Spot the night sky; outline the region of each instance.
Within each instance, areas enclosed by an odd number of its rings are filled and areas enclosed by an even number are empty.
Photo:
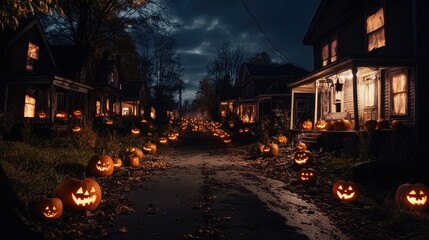
[[[206,67],[217,48],[223,43],[229,41],[234,44],[239,43],[244,47],[247,55],[251,56],[260,52],[267,52],[275,62],[288,62],[293,63],[308,70],[313,70],[313,56],[311,47],[303,45],[302,41],[310,23],[318,7],[320,0],[291,1],[287,0],[270,0],[266,1],[256,0],[222,0],[218,1],[206,0],[175,0],[170,3],[169,13],[174,20],[183,27],[173,30],[173,35],[176,39],[182,58],[182,62],[184,67],[183,78],[186,83],[186,88],[182,95],[182,99],[193,99],[199,82],[206,74]],[[282,56],[283,60],[278,56]]]

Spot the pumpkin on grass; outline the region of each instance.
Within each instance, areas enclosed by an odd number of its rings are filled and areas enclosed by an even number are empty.
[[[342,180],[337,180],[333,185],[332,191],[333,195],[336,199],[341,201],[344,202],[352,202],[357,200],[359,196],[359,191],[358,187],[354,182]]]
[[[39,197],[41,198],[37,198],[34,202],[34,206],[33,213],[37,218],[44,220],[50,220],[57,219],[61,217],[63,212],[63,205],[61,199],[56,197]]]
[[[311,152],[309,150],[305,150],[303,151],[299,151],[295,152],[294,157],[294,164],[297,166],[305,166],[309,165],[312,161],[313,157]]]
[[[110,156],[106,154],[102,154],[98,155],[97,154],[92,156],[89,160],[87,164],[87,168],[90,174],[94,175],[95,176],[108,176],[112,175],[114,168],[114,164],[113,160]]]
[[[316,171],[312,168],[303,168],[298,171],[298,178],[299,182],[304,183],[312,183],[316,181]]]
[[[74,213],[82,213],[88,211],[93,211],[98,208],[101,201],[102,195],[102,191],[100,186],[97,181],[91,178],[78,179],[73,177],[65,180],[58,185],[57,190],[57,195],[61,200],[63,204],[64,210]]]
[[[429,202],[428,203],[429,189],[422,183],[404,183],[398,187],[396,191],[395,198],[396,202],[399,206],[407,208],[411,210],[423,210],[428,206]]]
[[[261,151],[262,151],[262,155],[268,157],[274,157],[278,156],[279,152],[279,149],[277,144],[273,143],[263,144]]]

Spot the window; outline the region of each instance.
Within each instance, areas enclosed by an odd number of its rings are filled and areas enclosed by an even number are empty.
[[[28,45],[27,57],[26,70],[31,71],[33,71],[35,67],[37,61],[39,57],[39,47],[34,44],[30,43]]]
[[[322,46],[322,65],[325,66],[330,63],[335,62],[337,59],[337,39],[335,39],[323,45]]]
[[[96,115],[101,115],[101,102],[100,101],[96,101]]]
[[[27,118],[34,118],[35,114],[36,100],[35,98],[29,95],[25,95],[24,112],[24,117]]]
[[[407,85],[407,74],[406,70],[399,70],[401,71],[392,72],[391,77],[391,90],[392,110],[392,114],[395,115],[406,115],[407,113],[408,98]]]
[[[365,80],[364,85],[364,107],[374,107],[375,105],[375,83],[374,79],[370,78],[369,78]]]
[[[385,46],[385,40],[384,19],[384,11],[381,7],[378,11],[368,17],[367,18],[366,23],[367,43],[368,49],[367,47],[368,52],[369,52],[375,49]]]

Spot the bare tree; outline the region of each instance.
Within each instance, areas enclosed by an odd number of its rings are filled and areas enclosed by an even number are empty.
[[[199,81],[199,87],[196,93],[195,100],[194,98],[193,104],[197,109],[205,115],[207,112],[212,119],[216,119],[218,114],[217,115],[216,96],[216,92],[212,82],[206,77]]]
[[[265,65],[274,65],[278,63],[273,62],[271,58],[268,53],[264,52],[260,52],[249,58],[248,58],[247,62],[254,64]]]

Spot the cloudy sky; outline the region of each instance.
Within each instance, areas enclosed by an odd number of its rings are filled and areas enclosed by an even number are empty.
[[[302,41],[310,23],[318,7],[320,0],[268,0],[264,1],[258,0],[172,0],[170,8],[171,17],[183,27],[173,32],[182,55],[182,60],[184,67],[183,78],[187,85],[182,95],[183,99],[193,99],[199,82],[206,74],[206,67],[217,48],[224,42],[238,43],[242,45],[249,56],[262,52],[267,52],[274,61],[281,62],[275,51],[279,50],[286,60],[308,70],[313,70],[312,47],[302,45]]]

